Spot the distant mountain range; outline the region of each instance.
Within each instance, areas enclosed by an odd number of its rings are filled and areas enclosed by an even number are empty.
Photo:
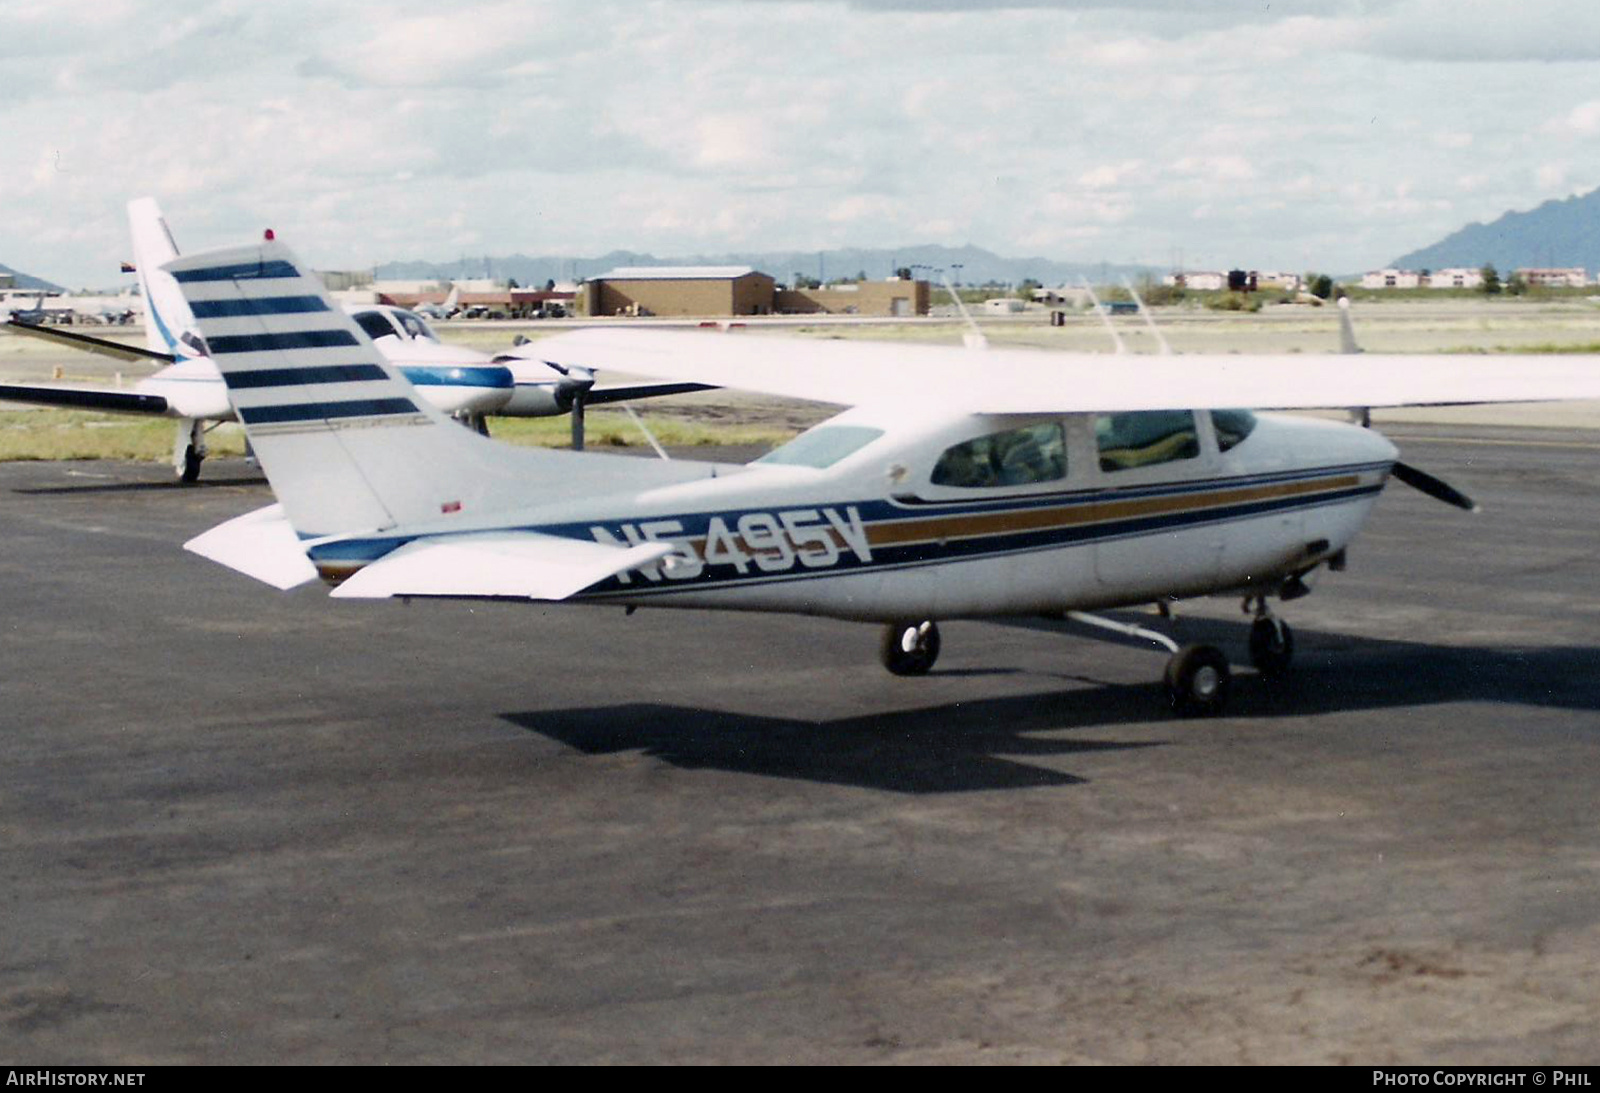
[[[1600,188],[1587,194],[1546,202],[1527,212],[1508,211],[1490,224],[1472,223],[1432,245],[1398,257],[1391,263],[1392,267],[1415,270],[1460,267],[1478,268],[1487,263],[1502,272],[1521,267],[1583,267],[1592,274],[1600,268]]]
[[[776,251],[664,257],[620,250],[593,257],[512,255],[508,256],[465,258],[452,262],[395,261],[376,266],[378,279],[445,281],[470,278],[510,278],[525,286],[595,277],[618,267],[662,265],[749,266],[786,283],[797,273],[824,281],[863,273],[872,280],[890,277],[895,269],[912,266],[941,267],[951,279],[966,284],[994,282],[1012,284],[1031,278],[1049,286],[1075,281],[1083,275],[1095,280],[1114,280],[1123,274],[1135,277],[1153,270],[1149,267],[1085,262],[1064,262],[1041,258],[1006,258],[975,246],[957,248],[925,245],[891,249],[843,249],[823,251]],[[917,276],[938,280],[923,270],[916,270]]]
[[[59,292],[64,291],[61,287],[45,280],[20,272],[0,263],[0,274],[11,274],[15,279],[16,288]]]

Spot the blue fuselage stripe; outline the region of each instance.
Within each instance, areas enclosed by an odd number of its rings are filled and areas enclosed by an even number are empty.
[[[419,386],[465,386],[502,389],[511,389],[515,384],[511,370],[501,366],[418,366],[407,365],[400,369],[412,384]]]
[[[284,296],[280,297],[245,298],[224,300],[194,301],[190,303],[191,310],[197,319],[242,317],[247,316],[314,313],[328,311],[328,306],[321,298],[314,296]]]
[[[359,344],[354,335],[344,330],[321,330],[262,334],[217,336],[207,339],[213,356],[239,353],[354,346]]]
[[[1271,514],[1348,503],[1377,495],[1384,486],[1381,481],[1279,497],[1240,499],[1168,512],[1156,512],[1102,520],[1063,523],[1057,526],[999,531],[976,530],[970,537],[946,536],[932,530],[910,541],[872,543],[870,560],[844,548],[828,567],[773,573],[735,571],[730,564],[706,561],[700,575],[683,580],[625,582],[612,576],[580,594],[584,597],[620,594],[635,596],[820,578],[869,569],[879,571],[1104,543]],[[410,541],[410,537],[349,540],[321,545],[308,552],[314,562],[339,570],[359,568]],[[864,500],[834,506],[858,514],[869,538],[878,527],[917,526],[923,511],[907,522],[908,512],[898,503]],[[605,529],[613,541],[629,540],[626,520],[591,519],[579,522],[530,527],[525,530],[593,542],[595,529]],[[680,514],[671,520],[682,529],[669,538],[704,542],[712,519],[718,519],[729,529],[736,528],[744,510]],[[1055,497],[1052,507],[1071,508],[1105,499],[1102,493],[1079,493],[1071,498]],[[942,508],[951,515],[987,516],[995,511],[987,504],[964,506],[950,504]],[[1169,486],[1172,492],[1206,494],[1227,480]],[[1332,476],[1325,469],[1269,477],[1311,482]],[[1026,511],[1032,506],[1022,503],[1012,511]]]
[[[419,413],[417,406],[408,398],[375,399],[291,404],[274,406],[239,408],[240,419],[247,425],[254,425]]]

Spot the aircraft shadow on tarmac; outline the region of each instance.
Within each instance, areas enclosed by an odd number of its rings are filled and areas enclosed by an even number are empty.
[[[1457,647],[1302,632],[1298,667],[1285,679],[1268,681],[1246,667],[1237,667],[1230,706],[1221,722],[1170,719],[1159,680],[1144,684],[1105,683],[1062,673],[1073,685],[1049,691],[821,721],[649,703],[511,713],[505,720],[592,756],[636,750],[685,769],[714,769],[918,794],[1060,786],[1085,782],[1085,778],[1031,762],[1106,751],[1165,746],[1178,734],[1199,733],[1237,721],[1283,721],[1328,714],[1460,703],[1492,703],[1600,712],[1600,649],[1589,647],[1514,649]],[[1186,638],[1214,641],[1243,663],[1239,625],[1201,621],[1187,625]],[[1089,740],[1062,735],[1069,732],[1140,725],[1154,728],[1160,736],[1146,741]],[[971,676],[973,670],[936,671],[935,676]],[[1151,655],[1155,675],[1163,659]]]
[[[686,769],[714,769],[918,794],[1073,785],[1085,779],[1025,761],[1093,752],[1158,746],[1164,742],[1111,742],[1028,735],[1062,727],[1066,704],[1077,702],[1079,694],[1060,692],[972,701],[819,722],[649,703],[504,714],[507,721],[593,756],[634,750]],[[1129,722],[1150,711],[1148,688],[1120,688],[1125,709],[1108,720]],[[1097,701],[1120,704],[1115,694],[1096,696]]]
[[[203,479],[194,483],[181,483],[174,478],[165,480],[114,482],[85,481],[81,484],[45,487],[16,487],[11,492],[23,495],[78,495],[165,492],[184,492],[213,488],[267,485],[267,481],[262,475],[223,478]]]
[[[1455,703],[1486,702],[1600,712],[1600,647],[1574,645],[1533,647],[1451,645],[1397,640],[1294,628],[1297,649],[1294,669],[1282,679],[1268,681],[1248,667],[1247,627],[1236,622],[1192,617],[1178,624],[1179,641],[1212,643],[1222,649],[1234,666],[1234,685],[1225,718],[1271,718]],[[1046,620],[1006,620],[1001,624],[1046,631],[1064,638],[1087,633],[1075,624]],[[1152,667],[1160,669],[1163,653],[1151,652]],[[1152,650],[1155,646],[1134,640],[1127,644]],[[1132,613],[1115,614],[1126,621],[1139,621]],[[1085,693],[1085,706],[1092,702],[1093,692]]]

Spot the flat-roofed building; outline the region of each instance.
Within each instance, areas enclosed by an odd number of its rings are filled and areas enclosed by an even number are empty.
[[[681,317],[754,315],[771,314],[774,305],[775,279],[747,266],[730,267],[623,267],[587,281],[580,294],[580,309],[591,316],[646,315]]]
[[[1515,271],[1529,286],[1552,287],[1582,287],[1588,284],[1586,271],[1582,266],[1569,268],[1520,268]]]
[[[850,282],[815,288],[780,288],[775,291],[773,311],[783,314],[843,314],[904,317],[928,315],[930,308],[930,291],[928,281],[900,278],[891,278],[886,280]]]
[[[1185,288],[1200,291],[1209,291],[1222,290],[1228,288],[1228,277],[1225,272],[1215,271],[1186,271],[1170,274],[1163,278],[1163,283],[1171,287]]]
[[[1436,289],[1475,289],[1482,286],[1483,278],[1480,269],[1461,267],[1433,270],[1428,276],[1427,285]]]
[[[1423,285],[1423,275],[1417,271],[1386,268],[1381,270],[1366,272],[1362,278],[1362,287],[1370,289],[1397,288],[1417,288]]]

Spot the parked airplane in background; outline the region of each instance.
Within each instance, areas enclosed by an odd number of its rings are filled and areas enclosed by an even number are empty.
[[[184,257],[168,267],[187,296],[279,503],[231,520],[185,544],[192,551],[283,589],[323,576],[342,598],[459,597],[791,612],[883,623],[882,659],[892,673],[926,673],[939,653],[938,619],[1059,614],[1164,644],[1171,652],[1165,679],[1173,707],[1186,714],[1216,713],[1228,698],[1230,669],[1222,652],[1086,612],[1208,594],[1237,593],[1253,611],[1251,658],[1264,674],[1288,669],[1294,641],[1268,602],[1303,595],[1320,568],[1337,569],[1391,474],[1459,505],[1471,502],[1397,459],[1396,447],[1375,431],[1346,423],[1258,414],[1234,407],[1355,407],[1600,397],[1600,371],[1593,358],[1418,356],[1212,356],[1118,358],[1081,354],[831,342],[750,341],[713,334],[594,330],[557,335],[540,350],[566,367],[608,367],[831,402],[856,405],[746,467],[509,448],[460,428],[429,406],[278,242]]]
[[[9,321],[16,325],[39,326],[48,323],[70,319],[74,310],[69,307],[50,307],[45,304],[49,293],[41,291],[36,294],[32,307],[14,308],[9,311]]]
[[[448,294],[444,301],[439,304],[424,303],[414,309],[416,313],[426,318],[436,320],[445,320],[454,316],[460,311],[459,302],[460,294],[459,287],[452,284]]]
[[[159,416],[178,419],[173,466],[183,482],[197,481],[207,450],[204,436],[213,427],[236,416],[188,302],[163,266],[179,253],[155,200],[143,198],[128,205],[137,272],[146,312],[144,348],[32,322],[7,323],[13,331],[123,360],[162,365],[158,371],[128,388],[61,384],[35,385],[0,384],[0,401]],[[432,406],[486,433],[486,415],[545,416],[572,413],[574,446],[581,448],[584,406],[705,389],[701,384],[663,383],[596,388],[593,372],[553,365],[525,352],[495,356],[441,342],[420,315],[397,307],[362,304],[345,308],[388,363],[396,366]],[[329,364],[330,374],[357,374],[363,365]]]

